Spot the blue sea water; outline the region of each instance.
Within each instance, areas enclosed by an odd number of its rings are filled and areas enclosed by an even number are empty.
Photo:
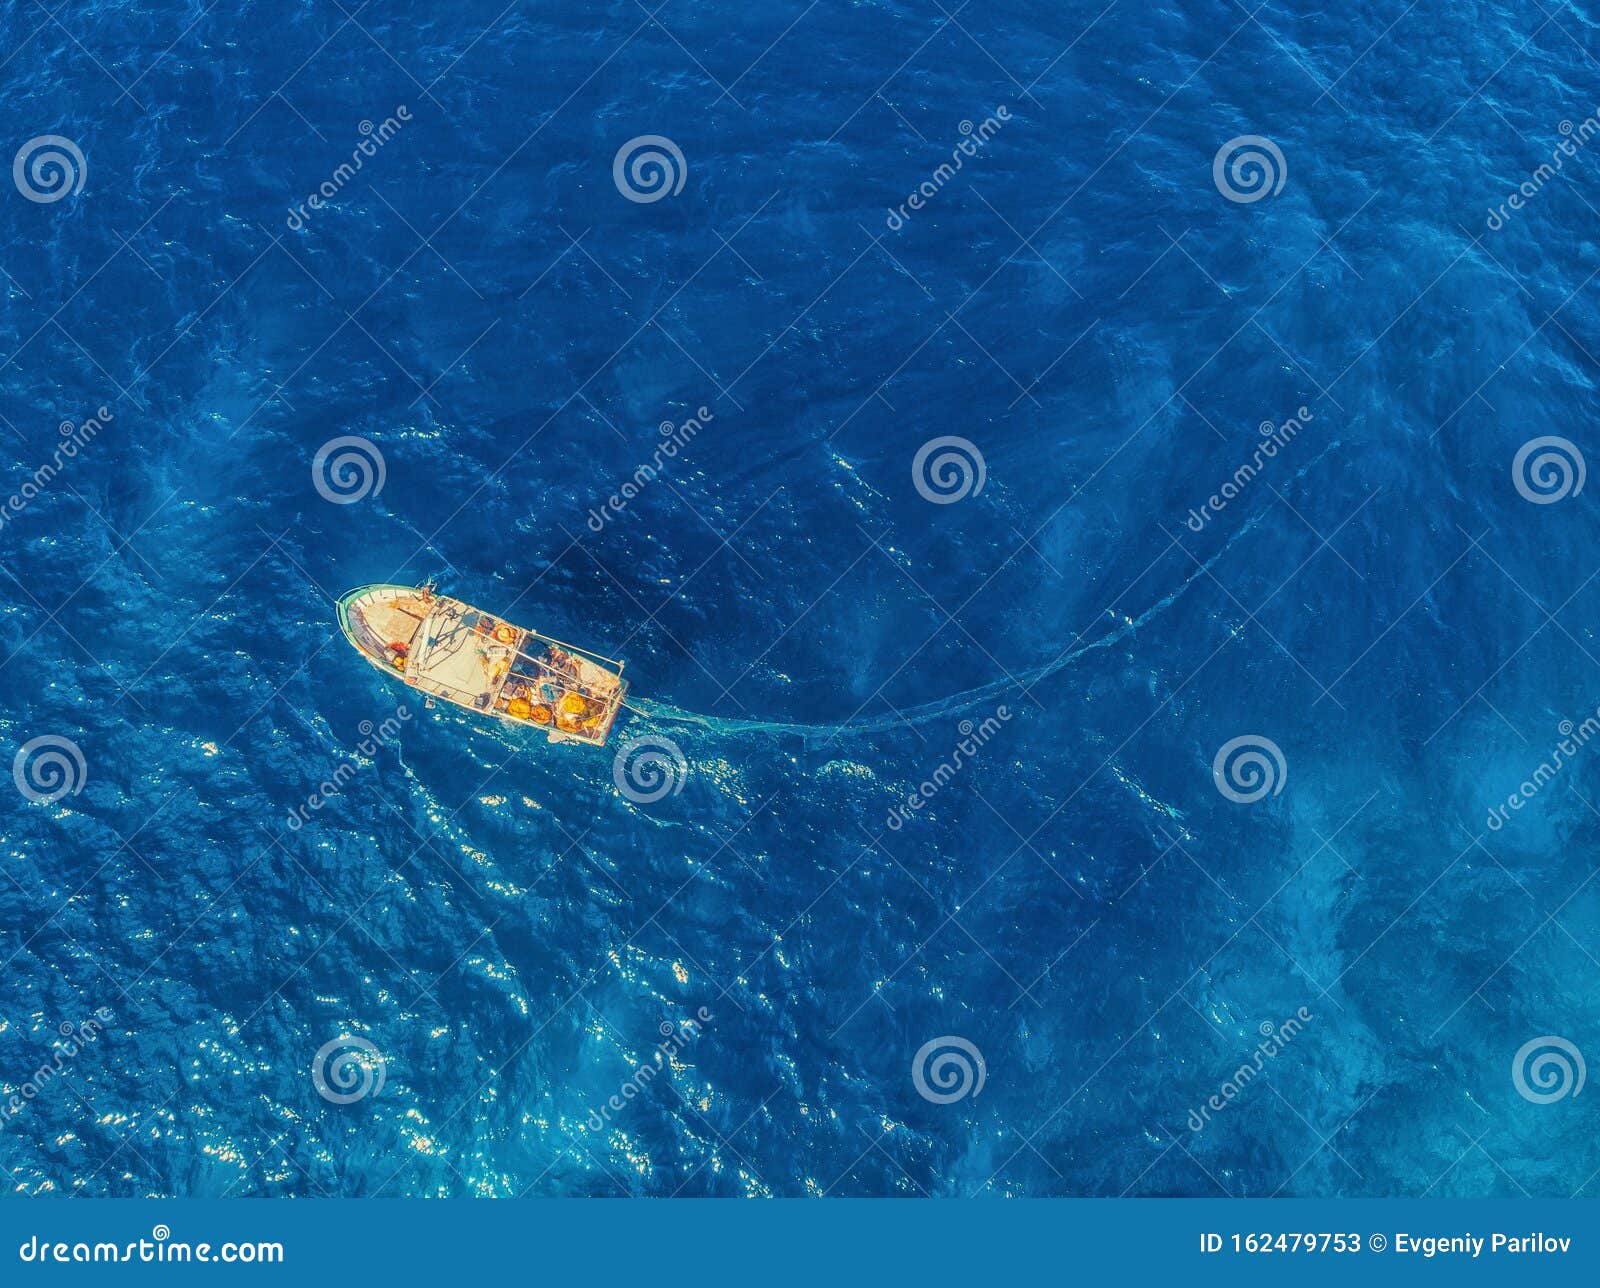
[[[1595,491],[1578,486],[1596,404],[1595,79],[1600,13],[1594,4],[935,3],[221,4],[13,6],[0,17],[6,155],[64,157],[0,192],[0,493],[0,723],[18,780],[0,816],[0,1157],[16,1195],[1567,1195],[1591,1191],[1600,1151],[1582,1060],[1598,1051],[1600,756],[1581,728],[1600,705]],[[332,601],[355,585],[436,577],[445,592],[625,661],[638,703],[606,750],[556,745],[418,697],[368,668],[337,634]],[[315,458],[350,436],[372,474]],[[1218,752],[1243,737],[1259,757],[1232,779]],[[663,424],[703,423],[665,458]]]

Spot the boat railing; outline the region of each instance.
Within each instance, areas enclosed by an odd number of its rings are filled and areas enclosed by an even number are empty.
[[[597,664],[609,667],[620,675],[625,665],[623,660],[608,657],[581,646],[571,644],[549,636],[544,635],[534,630],[529,629],[524,631],[525,639],[534,639],[575,654]]]
[[[513,627],[520,632],[519,648],[529,640],[537,640],[573,653],[594,663],[608,667],[620,675],[625,665],[624,660],[606,656],[586,647],[569,643],[529,628]],[[473,609],[472,605],[460,600],[439,596],[428,587],[419,587],[419,593],[429,592],[426,597],[436,606],[440,604],[453,604],[462,609]],[[427,621],[426,617],[419,620]]]

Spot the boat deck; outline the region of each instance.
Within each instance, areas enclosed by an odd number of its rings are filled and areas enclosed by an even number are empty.
[[[407,682],[418,689],[479,710],[489,711],[500,685],[509,672],[517,630],[506,625],[502,633],[512,636],[509,641],[497,639],[494,632],[503,625],[455,599],[436,599],[413,648],[407,667]]]
[[[542,729],[553,740],[604,744],[619,715],[626,692],[620,662],[595,655],[496,618],[461,601],[406,587],[377,586],[350,593],[340,604],[340,621],[349,639],[370,661],[426,694],[466,708],[492,714],[511,723]]]

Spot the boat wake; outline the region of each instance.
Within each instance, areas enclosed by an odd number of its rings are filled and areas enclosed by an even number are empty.
[[[1178,585],[1135,617],[1124,617],[1119,625],[1092,641],[1082,642],[1082,634],[1055,659],[959,693],[897,711],[832,723],[802,723],[715,716],[686,710],[671,704],[630,696],[623,706],[650,722],[696,726],[711,733],[732,736],[751,735],[794,736],[809,744],[894,732],[951,716],[1003,697],[1028,690],[1092,652],[1108,649],[1137,632],[1178,600],[1262,520],[1261,512],[1245,521],[1213,555],[1197,565]],[[1292,476],[1298,481],[1339,444],[1335,440]]]
[[[796,736],[809,743],[889,733],[935,721],[1029,689],[1092,651],[1108,648],[1134,633],[1178,598],[1188,586],[1206,570],[1214,559],[1199,567],[1174,590],[1136,617],[1127,620],[1097,639],[1084,643],[1076,642],[1054,660],[946,697],[892,712],[831,723],[801,723],[714,716],[643,698],[628,698],[625,707],[650,721],[691,725],[726,736],[753,735]]]

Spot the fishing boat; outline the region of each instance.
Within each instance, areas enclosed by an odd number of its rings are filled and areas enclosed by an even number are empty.
[[[429,696],[466,709],[492,715],[511,724],[547,733],[551,741],[603,745],[614,727],[626,694],[622,662],[558,641],[436,592],[432,585],[373,584],[349,592],[337,604],[338,621],[348,641],[374,667]]]

